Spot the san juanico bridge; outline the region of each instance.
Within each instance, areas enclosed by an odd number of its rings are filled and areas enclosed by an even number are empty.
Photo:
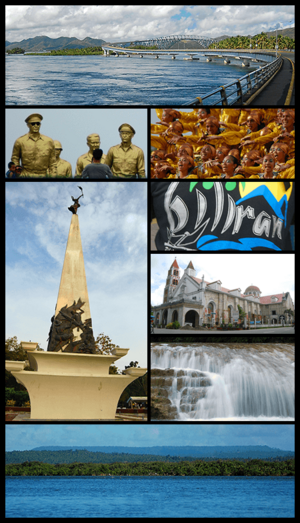
[[[262,104],[276,104],[284,96],[286,106],[294,103],[294,80],[295,76],[294,55],[294,45],[293,32],[279,31],[248,36],[211,38],[207,36],[188,34],[169,35],[146,39],[133,39],[120,42],[107,42],[100,39],[86,38],[81,41],[75,38],[63,38],[51,39],[44,36],[13,43],[6,41],[6,50],[10,57],[25,54],[47,55],[53,57],[57,55],[102,55],[100,59],[108,59],[106,63],[101,61],[101,69],[104,74],[113,79],[112,92],[104,95],[105,103],[116,104],[116,96],[114,82],[117,81],[118,103],[137,103],[164,104],[175,103],[182,105],[219,105],[252,104],[254,96],[261,95],[261,90],[267,91],[267,99],[258,102]],[[150,67],[149,59],[155,61],[159,74],[163,70],[167,83],[160,82],[160,101],[152,91],[156,77],[154,68]],[[131,86],[122,84],[123,89],[119,88],[118,80],[123,80],[124,65],[130,77],[138,75],[137,82],[140,88],[138,97],[136,90],[131,93]],[[168,61],[180,68],[183,79],[187,74],[194,83],[193,89],[175,81],[178,75]],[[80,102],[77,94],[73,102],[96,105],[94,96],[89,95]],[[8,104],[16,99],[12,84],[8,82]],[[70,66],[73,62],[67,61],[63,81],[68,83]],[[133,60],[126,60],[127,64],[112,65],[111,61],[121,57]],[[282,86],[281,91],[268,89],[269,83],[273,85],[275,79]],[[94,87],[102,93],[102,77],[100,76]],[[98,77],[93,62],[89,61],[86,66],[93,66],[90,72]],[[147,64],[137,66],[137,60],[145,57]],[[79,80],[78,89],[81,90],[81,82],[85,86],[85,74]],[[49,91],[48,103],[52,104],[53,91]],[[103,104],[102,97],[97,96],[97,105]],[[62,103],[61,94],[54,103]],[[69,104],[73,101],[64,99],[63,104]],[[190,63],[193,70],[186,67]],[[230,73],[227,66],[234,70]],[[10,80],[10,68],[7,76]],[[182,88],[185,94],[182,98]],[[170,85],[172,90],[168,92]]]
[[[106,57],[111,53],[115,56],[137,56],[141,57],[146,56],[157,58],[170,56],[173,60],[177,57],[187,60],[198,60],[203,57],[208,63],[214,59],[223,59],[225,63],[230,64],[229,58],[240,61],[240,59],[243,66],[249,66],[251,62],[264,64],[272,60],[272,56],[267,53],[259,52],[255,54],[255,49],[245,50],[236,49],[236,51],[222,50],[218,51],[210,48],[214,43],[217,44],[217,40],[203,36],[185,35],[172,35],[159,38],[130,42],[107,44],[102,44],[102,48]]]

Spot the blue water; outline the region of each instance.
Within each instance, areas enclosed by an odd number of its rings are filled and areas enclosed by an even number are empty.
[[[106,477],[6,477],[6,517],[62,518],[121,517],[127,518],[142,517],[152,518],[165,517],[235,517],[268,517],[273,518],[286,517],[294,517],[294,478],[290,477],[126,477]]]
[[[173,61],[170,57],[156,59],[148,57],[105,57],[101,55],[95,56],[62,56],[52,57],[19,55],[21,56],[6,56],[6,105],[114,105],[131,104],[148,105],[181,104],[193,101],[198,96],[202,96],[219,87],[237,79],[252,71],[253,67],[243,68],[237,60],[235,65],[224,65],[221,59],[219,63],[200,61],[185,61],[181,58]],[[220,100],[219,94],[214,101]]]

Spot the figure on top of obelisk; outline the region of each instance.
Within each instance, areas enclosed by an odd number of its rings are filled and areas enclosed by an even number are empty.
[[[80,207],[79,200],[82,197],[84,197],[82,188],[79,185],[78,188],[81,189],[82,193],[79,197],[75,199],[72,195],[71,197],[74,203],[74,204],[67,208],[74,214],[77,214],[77,209]]]
[[[68,208],[73,214],[71,222],[63,267],[55,313],[51,320],[52,324],[50,329],[48,341],[48,351],[53,351],[89,353],[95,353],[96,349],[93,333],[83,256],[77,210],[80,207],[79,200],[83,195],[82,187],[78,186],[82,193],[78,198],[71,197],[74,203]]]

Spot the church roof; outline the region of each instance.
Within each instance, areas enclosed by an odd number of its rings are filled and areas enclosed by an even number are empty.
[[[245,291],[245,293],[248,292],[253,291],[257,291],[261,292],[259,288],[256,286],[251,285],[247,287]]]
[[[173,261],[172,267],[178,268],[179,270],[179,267],[176,259],[175,257],[174,263]]]
[[[195,270],[193,265],[192,262],[193,261],[190,261],[187,267],[188,268]]]
[[[283,298],[288,293],[283,293],[268,295],[270,296],[260,296],[259,299],[259,303],[263,305],[278,303],[282,303],[283,299]],[[228,293],[233,290],[231,289],[225,288],[221,286],[219,290],[222,292]],[[197,283],[201,283],[203,281],[198,278],[192,276],[191,278],[197,282]],[[247,288],[245,292],[249,289],[253,289],[256,290],[256,289],[260,292],[259,288],[254,286],[251,286]],[[250,297],[246,295],[241,293],[241,297],[244,298],[248,298]],[[211,283],[213,282],[204,281],[206,285]],[[274,298],[278,299],[274,301]]]
[[[281,293],[277,294],[274,294],[267,296],[260,297],[260,303],[263,304],[269,304],[280,303],[283,301],[283,297],[286,296],[286,293]],[[277,298],[276,302],[275,300],[274,302],[274,298]]]
[[[220,287],[220,291],[223,292],[227,293],[231,290],[223,287]],[[197,283],[201,283],[202,281],[202,280],[192,276],[192,280],[193,278]],[[216,282],[209,282],[204,280],[204,282],[207,286],[208,285]]]
[[[219,290],[222,292],[228,293],[233,291],[235,289],[230,289],[220,286]],[[199,279],[195,277],[192,277],[197,283],[201,283],[202,280]],[[206,285],[210,285],[211,284],[216,282],[209,282],[204,280],[204,281]],[[243,297],[247,298],[247,296],[241,293],[241,297]],[[261,301],[261,297],[260,300],[261,304],[262,303]],[[236,289],[239,290],[241,289]],[[271,304],[271,299],[270,301]],[[271,298],[271,296],[269,297]]]

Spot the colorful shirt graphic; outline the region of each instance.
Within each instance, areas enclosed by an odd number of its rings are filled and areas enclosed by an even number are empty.
[[[159,231],[156,237],[156,246],[158,250],[169,251],[179,250],[184,251],[196,250],[203,251],[292,251],[290,235],[290,228],[294,213],[294,187],[292,182],[251,182],[245,181],[241,182],[229,181],[225,183],[219,181],[181,182],[158,182],[151,182],[151,189],[153,201],[153,210],[159,226]]]

